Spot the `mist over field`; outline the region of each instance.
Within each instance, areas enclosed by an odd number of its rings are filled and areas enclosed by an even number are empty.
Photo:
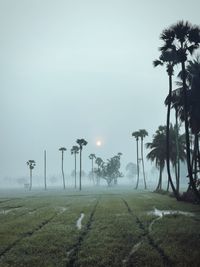
[[[154,1],[153,3],[145,1],[47,1],[1,0],[0,5],[0,34],[1,38],[0,53],[0,120],[1,124],[0,155],[0,179],[2,187],[23,184],[21,179],[29,179],[29,171],[25,163],[30,159],[36,161],[36,165],[33,175],[33,183],[40,186],[44,172],[43,152],[47,149],[47,176],[49,183],[54,184],[53,177],[58,181],[61,174],[61,156],[58,150],[62,145],[67,148],[64,159],[64,167],[66,174],[70,175],[74,168],[74,160],[70,152],[71,147],[75,144],[77,138],[84,138],[88,143],[83,152],[83,170],[88,174],[91,168],[91,163],[88,157],[90,153],[94,153],[105,161],[119,152],[123,154],[121,158],[122,173],[125,173],[125,167],[130,162],[136,163],[136,143],[131,134],[138,129],[145,129],[149,132],[143,143],[150,142],[158,126],[166,123],[166,109],[163,103],[167,93],[167,78],[161,69],[153,69],[152,61],[159,56],[158,50],[160,33],[166,27],[179,19],[187,19],[194,24],[198,24],[199,20],[198,8],[200,3],[195,0],[191,2],[197,8],[191,8],[190,3],[178,1]],[[152,169],[153,165],[145,159],[146,170],[149,181],[153,180]],[[98,140],[102,142],[101,146],[95,145]],[[144,157],[148,153],[145,148]]]

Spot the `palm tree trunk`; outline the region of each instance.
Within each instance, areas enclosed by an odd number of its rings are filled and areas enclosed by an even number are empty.
[[[94,165],[93,161],[93,157],[92,159],[92,180],[94,185],[94,166],[93,165]]]
[[[162,168],[160,165],[159,179],[158,184],[156,190],[157,191],[161,190],[162,188]]]
[[[64,170],[64,165],[63,167],[64,163],[64,151],[62,151],[62,167],[61,165],[62,170],[63,182],[63,187],[65,190],[65,183]]]
[[[172,75],[169,75],[169,101],[167,109],[167,120],[166,137],[166,160],[167,170],[169,182],[176,198],[178,200],[179,200],[179,196],[173,183],[170,170],[170,140],[169,136],[170,126],[170,114],[171,104],[172,86]]]
[[[176,107],[175,109],[175,113],[176,129],[176,161],[175,166],[176,182],[176,189],[178,194],[179,194],[180,180],[180,163],[179,146],[179,136],[178,115],[178,111]]]
[[[82,186],[81,182],[82,168],[82,150],[80,147],[80,167],[79,180],[79,189],[81,192]]]
[[[194,147],[194,180],[196,185],[197,177],[198,177],[197,172],[198,155],[198,134],[195,134]]]
[[[31,192],[32,186],[32,169],[30,167],[30,182],[29,189]]]
[[[44,152],[44,185],[46,191],[47,188],[46,175],[46,149]]]
[[[183,88],[184,100],[184,113],[185,127],[186,145],[186,152],[187,164],[188,174],[190,182],[190,184],[195,194],[200,201],[200,194],[197,189],[193,178],[193,174],[191,162],[190,151],[190,142],[189,131],[188,114],[188,106],[187,93],[186,80],[186,76],[185,63],[183,60],[181,64],[182,68]]]
[[[146,180],[145,173],[144,164],[143,149],[143,138],[141,138],[141,157],[142,161],[143,175],[145,189],[147,189]]]
[[[75,155],[75,190],[77,186],[76,184],[76,151],[74,155]]]
[[[137,153],[137,181],[135,189],[138,189],[139,181],[139,159],[138,146],[138,139],[136,139]]]

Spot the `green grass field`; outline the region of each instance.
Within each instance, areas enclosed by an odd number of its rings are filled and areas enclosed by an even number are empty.
[[[15,266],[42,266],[80,266],[84,267],[135,266],[200,266],[200,257],[199,253],[200,243],[200,206],[177,201],[171,197],[143,191],[137,192],[133,190],[124,188],[123,190],[106,188],[101,190],[85,189],[81,192],[66,191],[28,192],[1,193],[0,204],[0,267]],[[186,216],[179,214],[166,215],[161,218],[147,213],[155,208],[161,210],[176,210],[192,212],[194,216]],[[81,213],[85,213],[82,222],[82,228],[78,229],[76,223]]]

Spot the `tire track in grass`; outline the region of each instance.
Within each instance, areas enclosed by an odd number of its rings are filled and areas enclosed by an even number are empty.
[[[85,238],[88,234],[91,229],[91,227],[93,220],[94,215],[96,211],[97,207],[99,203],[99,198],[93,208],[88,221],[84,229],[78,238],[77,242],[71,247],[67,253],[67,255],[69,258],[69,259],[66,264],[66,267],[77,267],[78,265],[77,260],[78,262],[78,252],[79,252],[83,242]]]
[[[21,241],[25,238],[32,236],[33,234],[40,230],[49,223],[57,216],[59,215],[55,214],[54,215],[38,224],[34,229],[21,234],[20,235],[21,237],[16,240],[6,248],[0,253],[0,262],[1,262],[4,256],[13,248]]]
[[[149,244],[157,251],[160,256],[162,260],[164,265],[162,266],[173,266],[173,263],[171,259],[166,255],[164,251],[154,240],[150,235],[150,229],[146,230],[144,225],[137,215],[135,215],[128,204],[126,200],[122,198],[122,200],[124,203],[130,215],[135,219],[136,219],[136,223],[140,229],[144,231],[144,233],[141,238],[141,239],[133,248],[131,252],[127,258],[123,261],[124,265],[127,264],[130,259],[131,256],[139,249],[140,245],[144,242],[145,238],[147,238]]]

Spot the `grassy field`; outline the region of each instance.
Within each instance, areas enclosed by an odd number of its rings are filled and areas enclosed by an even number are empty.
[[[81,192],[70,191],[24,192],[1,192],[0,203],[0,267],[15,266],[42,266],[79,266],[83,267],[136,266],[200,266],[200,257],[199,253],[200,243],[200,206],[179,202],[167,196],[143,191],[138,192],[128,189],[105,189],[93,191],[85,189]],[[155,209],[162,210],[175,210],[192,212],[191,217],[180,214],[165,215],[161,217],[148,213]],[[76,223],[83,212],[82,228],[78,229]]]

